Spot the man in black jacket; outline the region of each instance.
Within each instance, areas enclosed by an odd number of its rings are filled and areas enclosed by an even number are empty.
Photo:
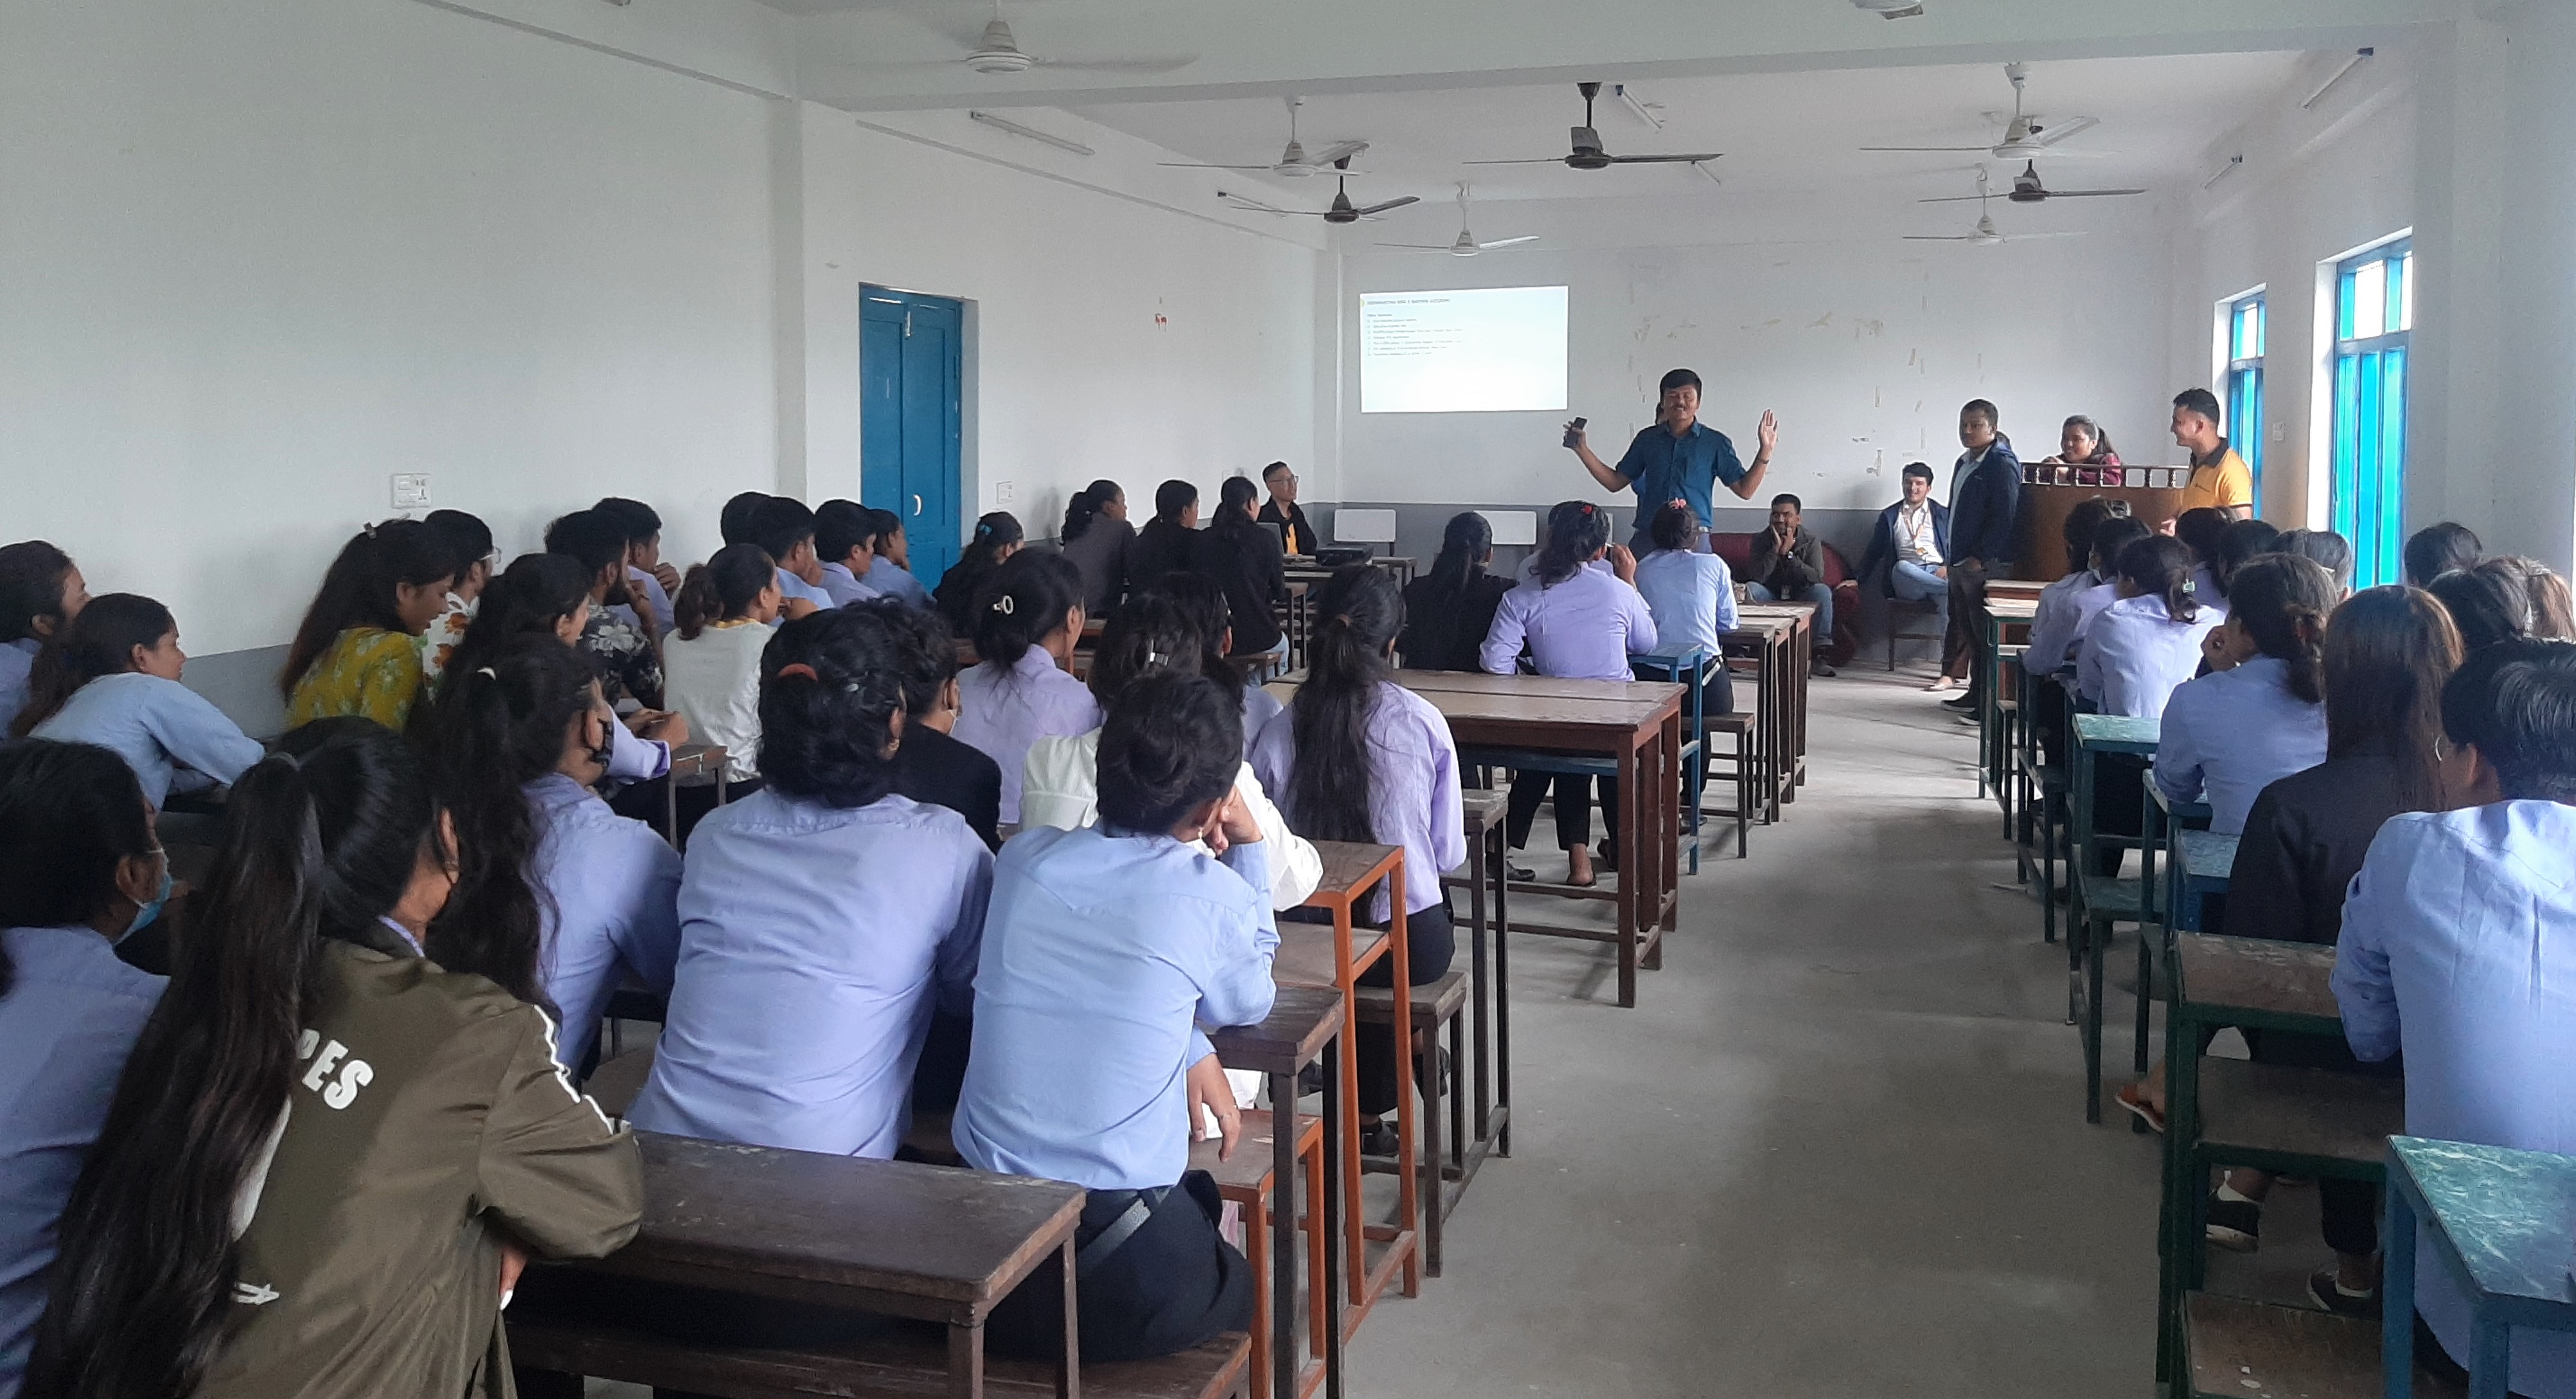
[[[1772,500],[1769,528],[1753,536],[1748,569],[1747,597],[1756,602],[1803,601],[1817,604],[1814,635],[1821,645],[1831,643],[1834,623],[1834,592],[1826,582],[1821,541],[1802,526],[1802,502],[1794,494],[1780,494]],[[1831,678],[1836,672],[1824,661],[1819,648],[1810,666],[1814,675]]]
[[[1298,477],[1285,461],[1274,461],[1263,470],[1262,481],[1269,494],[1256,519],[1264,525],[1285,525],[1285,553],[1294,556],[1312,556],[1320,543],[1298,502]]]
[[[1944,690],[1964,674],[1969,678],[1968,692],[1944,704],[1972,717],[1981,703],[1985,667],[1981,664],[1984,587],[1988,578],[2009,576],[2013,558],[2022,468],[2008,438],[1999,432],[1999,412],[1989,400],[1975,399],[1962,407],[1958,432],[1964,449],[1954,469],[1951,503],[1948,619],[1943,672],[1931,688]]]

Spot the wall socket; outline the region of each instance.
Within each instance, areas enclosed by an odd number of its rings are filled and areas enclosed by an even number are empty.
[[[426,474],[396,474],[391,476],[391,507],[398,510],[426,508],[432,504],[430,476]]]
[[[1017,484],[1012,481],[1001,481],[996,484],[996,500],[999,505],[1009,506],[1017,503]]]

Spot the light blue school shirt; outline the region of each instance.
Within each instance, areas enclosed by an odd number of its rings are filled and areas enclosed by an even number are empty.
[[[822,588],[832,600],[832,606],[847,606],[881,596],[877,589],[855,577],[846,565],[835,562],[826,562],[820,566],[824,575]]]
[[[1017,823],[1029,749],[1038,738],[1079,736],[1101,726],[1106,715],[1086,685],[1058,667],[1053,657],[1041,647],[1031,646],[1009,668],[989,659],[959,674],[960,710],[951,735],[992,757],[1001,770],[999,821]]]
[[[781,567],[776,570],[776,578],[784,598],[788,600],[804,599],[819,608],[829,608],[838,605],[826,590],[806,581]]]
[[[934,605],[931,592],[913,575],[880,553],[873,558],[869,572],[864,581],[881,595],[896,596],[917,607],[930,610]]]
[[[2228,610],[2229,602],[2219,588],[2212,569],[2206,564],[2199,564],[2194,567],[2191,577],[2194,599],[2205,612],[2214,611],[2220,621],[2224,620]]]
[[[133,768],[147,801],[157,810],[172,788],[232,783],[264,757],[264,749],[210,702],[178,682],[136,671],[93,678],[73,693],[60,710],[33,729],[31,737],[94,744],[114,751]]]
[[[1739,620],[1730,573],[1722,557],[1683,550],[1658,550],[1637,563],[1635,587],[1647,605],[1658,633],[1658,650],[1673,653],[1696,648],[1715,658],[1720,652],[1720,635],[1737,627]]]
[[[2383,1061],[2402,1047],[2405,1061],[2405,1128],[2409,1135],[2563,1154],[2576,1153],[2576,859],[2576,806],[2523,799],[2450,812],[2399,814],[2383,824],[2346,899],[2332,983],[2350,1046],[2362,1061]],[[2511,1340],[2511,1389],[2541,1399],[2576,1397],[2576,1335],[2515,1328]],[[2428,1241],[2419,1236],[2416,1305],[2454,1359],[2469,1355],[2468,1306]]]
[[[2271,782],[2324,763],[2328,744],[2323,703],[2302,701],[2288,687],[2288,660],[2260,655],[2233,668],[2187,681],[2173,691],[2163,711],[2154,769],[2156,783],[2168,798],[2179,802],[2206,800],[2212,809],[2212,831],[2225,835],[2240,835],[2253,802]]]
[[[0,937],[15,971],[13,985],[0,999],[0,1399],[14,1399],[22,1381],[36,1323],[45,1306],[58,1220],[91,1146],[102,1128],[127,1057],[167,983],[118,960],[108,940],[86,927],[7,929]]]
[[[630,565],[627,570],[630,596],[639,596],[656,621],[656,635],[668,635],[675,624],[674,604],[658,578],[648,571]]]
[[[956,812],[891,795],[856,810],[826,807],[766,789],[708,814],[690,836],[679,899],[681,941],[668,1013],[652,1073],[628,1116],[638,1128],[709,1139],[881,1159],[890,1158],[906,1129],[913,1074],[934,1007],[967,1013],[992,870],[992,855]]]
[[[1257,738],[1272,720],[1284,711],[1283,703],[1259,684],[1247,683],[1244,688],[1241,707],[1241,718],[1243,729],[1243,756],[1246,762],[1251,762]]]
[[[2036,606],[2022,663],[2027,673],[2036,676],[2051,675],[2072,661],[2080,623],[2090,618],[2081,608],[2078,597],[2101,582],[2089,568],[2066,575],[2044,587]]]
[[[610,995],[627,981],[661,995],[671,990],[680,937],[676,905],[682,876],[681,857],[648,825],[616,814],[598,796],[563,774],[549,774],[524,787],[539,835],[529,874],[540,893],[541,933],[540,983],[559,1012],[558,1063],[576,1072],[595,1039]]]
[[[1366,717],[1370,831],[1378,843],[1403,846],[1406,908],[1409,915],[1445,901],[1439,875],[1467,860],[1458,754],[1447,720],[1430,701],[1390,681],[1380,681]],[[1248,757],[1264,789],[1279,805],[1293,828],[1310,826],[1293,808],[1292,781],[1297,760],[1294,714],[1283,711],[1262,729]],[[1383,886],[1372,895],[1369,916],[1383,924],[1390,918],[1391,900]]]
[[[2160,595],[2143,595],[2112,602],[2093,620],[2080,647],[2077,664],[2079,693],[2094,702],[2099,713],[2159,719],[2173,690],[2193,678],[2201,662],[2200,641],[2221,620],[2214,608],[2199,608],[2191,622],[2173,620]]]
[[[1584,567],[1562,582],[1544,586],[1535,577],[1516,586],[1502,598],[1479,656],[1485,672],[1510,675],[1525,638],[1539,673],[1550,677],[1633,681],[1628,656],[1654,651],[1660,636],[1647,605],[1636,589],[1609,571]]]
[[[1221,860],[1165,835],[1114,834],[1100,827],[1025,830],[1006,844],[997,866],[975,982],[973,1044],[951,1136],[969,1165],[988,1171],[1061,1180],[1098,1190],[1139,1190],[1174,1185],[1188,1168],[1190,1130],[1184,1074],[1212,1050],[1203,1030],[1261,1021],[1273,1005],[1271,966],[1277,944],[1266,843],[1233,846]]]
[[[0,644],[0,734],[5,734],[28,701],[32,662],[42,645],[37,639],[30,637]]]

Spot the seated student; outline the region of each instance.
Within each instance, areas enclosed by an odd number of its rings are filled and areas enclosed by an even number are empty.
[[[2532,618],[2530,635],[2541,639],[2576,640],[2576,600],[2572,600],[2568,580],[2537,560],[2522,556],[2505,556],[2487,563],[2517,575],[2526,590]]]
[[[953,736],[991,756],[1002,773],[1000,820],[1018,823],[1021,788],[1028,748],[1040,736],[1081,734],[1099,726],[1102,711],[1085,685],[1063,669],[1082,635],[1086,619],[1079,600],[1080,573],[1059,555],[1021,552],[998,569],[986,588],[973,640],[980,663],[959,677],[961,705]]]
[[[1901,469],[1902,499],[1880,511],[1859,575],[1865,579],[1886,568],[1883,585],[1886,595],[1910,601],[1936,601],[1946,609],[1949,512],[1946,506],[1929,498],[1935,475],[1926,462],[1909,462]]]
[[[1129,554],[1137,531],[1129,522],[1123,488],[1103,478],[1078,491],[1069,499],[1059,538],[1059,552],[1075,563],[1083,576],[1086,613],[1107,617],[1126,593],[1130,577]]]
[[[1802,504],[1797,496],[1784,493],[1773,498],[1768,529],[1753,535],[1746,588],[1748,598],[1753,602],[1802,601],[1817,604],[1814,635],[1829,641],[1833,633],[1834,613],[1833,590],[1825,581],[1822,543],[1802,525]],[[1811,665],[1812,674],[1831,678],[1836,672],[1824,661],[1819,647]]]
[[[1135,682],[1161,673],[1203,674],[1224,689],[1226,676],[1241,677],[1204,636],[1205,617],[1174,593],[1151,588],[1131,596],[1104,628],[1087,683],[1105,713]],[[1076,829],[1098,821],[1098,753],[1102,730],[1095,728],[1080,735],[1041,737],[1029,746],[1021,794],[1021,826]],[[1321,881],[1322,861],[1312,842],[1293,832],[1267,792],[1249,757],[1253,739],[1246,739],[1247,759],[1235,774],[1238,798],[1262,829],[1273,869],[1273,907],[1283,910],[1301,905]],[[1221,604],[1210,601],[1203,610],[1221,615]],[[1194,575],[1176,575],[1169,583],[1184,578],[1203,585]],[[1248,724],[1251,710],[1239,706]],[[1280,712],[1273,699],[1268,714]]]
[[[2183,512],[2176,520],[2173,536],[2190,548],[2193,560],[2190,578],[2194,599],[2203,607],[2225,611],[2225,598],[2221,546],[2230,522],[2226,512],[2212,508],[2201,508]]]
[[[892,511],[879,509],[871,512],[876,528],[876,552],[868,572],[861,580],[882,595],[895,597],[911,606],[928,609],[934,605],[930,592],[909,570],[910,562],[907,536],[901,517]]]
[[[555,1052],[566,1070],[579,1073],[593,1045],[610,995],[623,982],[667,994],[679,943],[676,902],[681,876],[681,859],[651,826],[614,814],[593,790],[605,777],[615,721],[588,666],[567,648],[542,638],[523,637],[447,687],[426,712],[421,743],[455,832],[459,882],[426,938],[434,959],[479,962],[485,957],[458,949],[475,946],[536,949],[534,986],[562,1017]]]
[[[1192,483],[1178,479],[1164,481],[1155,491],[1155,517],[1143,527],[1129,551],[1130,585],[1149,583],[1173,572],[1199,571],[1203,557],[1197,539],[1199,491]]]
[[[1197,538],[1203,557],[1200,571],[1215,579],[1223,589],[1229,612],[1232,654],[1285,656],[1287,639],[1278,622],[1276,609],[1288,602],[1282,548],[1277,532],[1256,522],[1253,505],[1254,487],[1247,478],[1231,477],[1222,485],[1216,520]]]
[[[1184,1350],[1251,1321],[1253,1281],[1248,1263],[1217,1231],[1222,1206],[1212,1179],[1187,1167],[1203,1107],[1219,1118],[1222,1157],[1235,1150],[1241,1120],[1205,1031],[1262,1020],[1273,1003],[1269,849],[1231,787],[1243,744],[1236,705],[1204,677],[1162,673],[1129,687],[1110,714],[1100,742],[1099,826],[1025,831],[1003,849],[975,977],[973,1044],[952,1132],[957,1151],[976,1169],[1070,1181],[1089,1191],[1075,1241],[1083,1256],[1077,1292],[1079,1354],[1095,1362],[1137,1359]],[[997,1351],[1034,1356],[1061,1353],[1065,1309],[1060,1265],[1051,1259],[994,1310],[988,1334]]]
[[[212,879],[196,899],[167,989],[129,1057],[112,1108],[63,1214],[49,1306],[37,1330],[26,1395],[186,1395],[215,1399],[342,1393],[449,1399],[492,1377],[503,1347],[499,1313],[525,1255],[595,1257],[620,1248],[635,1232],[644,1199],[635,1140],[570,1087],[553,1055],[554,1021],[486,968],[460,969],[423,958],[422,936],[448,897],[456,862],[428,782],[403,739],[363,719],[308,724],[236,784]]]
[[[1284,706],[1265,686],[1251,683],[1241,667],[1231,659],[1236,644],[1226,594],[1217,583],[1202,573],[1181,572],[1166,574],[1155,580],[1139,580],[1139,593],[1148,592],[1178,607],[1199,640],[1199,671],[1238,699],[1247,738],[1247,758],[1250,741]],[[1274,867],[1280,861],[1274,851]]]
[[[2448,572],[2472,568],[2481,561],[2483,545],[2478,536],[2463,525],[2445,520],[2418,531],[2406,540],[2401,554],[2407,582],[2418,588],[2429,589],[2433,580]]]
[[[2153,536],[2124,546],[2117,563],[2117,598],[2095,618],[2080,648],[2077,664],[2079,693],[2099,713],[2159,719],[2174,688],[2193,678],[2201,659],[2201,639],[2223,619],[2221,611],[2200,605],[2190,585],[2190,553],[2180,541],[2166,536]]]
[[[2354,558],[2350,542],[2337,532],[2302,528],[2284,531],[2274,546],[2279,552],[2306,557],[2326,568],[2335,581],[2340,596],[2350,596],[2354,577]]]
[[[523,554],[487,586],[472,626],[446,669],[473,671],[522,636],[550,637],[566,647],[578,649],[589,614],[593,577],[569,557],[553,554]],[[687,720],[675,713],[647,709],[625,716],[611,736],[613,750],[607,773],[613,781],[632,783],[653,781],[668,773],[671,747],[690,741]]]
[[[822,587],[835,606],[845,606],[879,597],[878,590],[864,580],[872,568],[876,553],[877,531],[873,512],[853,501],[834,498],[816,509],[816,554],[821,561]]]
[[[756,516],[761,506],[774,497],[760,491],[745,491],[730,497],[721,509],[719,526],[722,545],[756,542]]]
[[[2128,520],[2126,502],[2095,495],[2072,506],[2061,525],[2061,541],[2072,566],[2067,574],[2045,586],[2038,600],[2022,661],[2028,698],[2024,707],[2050,765],[2057,764],[2063,741],[2063,694],[2058,677],[2072,662],[2081,627],[2116,595],[2116,589],[2104,582],[2110,572],[2109,561],[2126,542],[2146,535],[2145,525]],[[2115,519],[2134,526],[2112,537],[2107,554],[2095,548],[2105,523]],[[2094,606],[2087,612],[2088,595]]]
[[[1721,647],[1722,635],[1738,626],[1739,617],[1730,574],[1722,558],[1701,548],[1705,532],[1687,501],[1670,501],[1654,514],[1647,530],[1654,549],[1635,566],[1635,586],[1648,605],[1660,641],[1655,654],[1674,655],[1693,649],[1703,653],[1704,712],[1732,714],[1732,690]]]
[[[919,804],[893,792],[893,756],[906,739],[901,640],[880,614],[865,608],[824,610],[778,628],[760,693],[762,791],[709,813],[692,836],[680,898],[681,951],[654,1067],[630,1114],[638,1128],[726,1141],[888,1160],[906,1130],[914,1073],[934,1005],[956,1015],[968,1012],[994,857],[955,811]]]
[[[1002,562],[1020,550],[1026,537],[1019,521],[1009,512],[996,511],[980,516],[958,561],[945,572],[933,594],[935,609],[954,634],[971,631],[977,597],[983,584]]]
[[[592,509],[605,512],[622,524],[627,537],[626,574],[631,607],[639,612],[639,621],[649,617],[657,637],[668,633],[674,623],[673,599],[682,581],[680,570],[660,557],[663,523],[657,511],[643,501],[609,496],[598,501]]]
[[[2092,417],[2081,414],[2068,416],[2061,427],[2061,452],[2042,460],[2045,465],[2083,465],[2116,467],[2122,464],[2107,436]],[[2105,481],[2106,485],[2118,483]]]
[[[2568,1086],[2568,1066],[2576,1060],[2576,882],[2567,877],[2569,850],[2576,849],[2576,644],[2521,638],[2472,653],[2444,688],[2442,778],[2455,810],[2391,816],[2374,841],[2346,900],[2332,983],[2350,1048],[2366,1063],[2404,1052],[2406,1133],[2416,1136],[2553,1153],[2576,1152],[2576,1097]],[[2510,1337],[2512,1390],[2541,1399],[2576,1395],[2576,1337],[2516,1328]],[[2429,1246],[2417,1249],[2416,1309],[2452,1359],[2470,1354],[2467,1304],[2447,1269]]]
[[[229,783],[264,756],[264,749],[212,703],[180,683],[186,660],[173,618],[160,602],[131,593],[97,596],[37,660],[31,698],[12,729],[13,735],[94,744],[119,754],[133,768],[148,803],[158,810],[174,787],[189,791]]]
[[[90,599],[84,580],[71,558],[45,541],[25,541],[0,547],[0,732],[7,731],[26,702],[30,671],[42,644],[70,624]]]
[[[1406,624],[1398,646],[1406,669],[1472,671],[1480,669],[1478,654],[1503,595],[1513,586],[1513,580],[1489,572],[1493,552],[1491,524],[1480,513],[1468,511],[1453,515],[1445,526],[1442,547],[1427,574],[1407,584],[1403,590]]]
[[[892,599],[874,599],[864,605],[892,630],[900,645],[907,736],[894,757],[894,791],[917,802],[957,811],[989,848],[998,850],[1002,842],[998,831],[1001,776],[998,766],[987,754],[952,737],[960,706],[957,652],[952,633],[936,614],[913,608]]]
[[[2240,835],[2253,801],[2271,782],[2325,762],[2328,744],[2323,668],[2328,616],[2336,602],[2331,576],[2311,561],[2286,555],[2268,555],[2248,563],[2235,573],[2232,606],[2223,624],[2208,633],[2203,650],[2211,672],[2176,687],[2164,707],[2153,771],[2157,787],[2176,804],[2206,799],[2212,813],[2210,830],[2222,835]]]
[[[1627,681],[1634,678],[1629,656],[1650,653],[1660,642],[1650,610],[1633,585],[1637,565],[1624,547],[1609,545],[1608,521],[1600,506],[1568,500],[1550,510],[1547,542],[1538,553],[1532,577],[1506,594],[1479,657],[1484,671],[1511,675],[1525,642],[1539,674],[1552,677]],[[1558,840],[1569,856],[1569,885],[1594,884],[1589,836],[1590,776],[1574,774],[1529,774],[1514,780],[1507,809],[1507,834],[1512,848],[1524,847],[1537,809],[1553,786]],[[1615,868],[1619,816],[1616,778],[1600,780],[1605,836],[1601,849],[1603,862]],[[1588,565],[1607,556],[1607,571]]]
[[[801,501],[776,496],[759,506],[752,518],[752,540],[776,562],[777,584],[784,598],[783,617],[791,619],[835,605],[830,594],[821,587],[823,573],[816,549],[816,517]]]
[[[104,1125],[123,1064],[162,991],[165,979],[128,966],[112,950],[120,939],[157,917],[168,887],[168,867],[132,772],[115,754],[91,745],[34,740],[0,744],[0,1099],[11,1106],[0,1118],[0,1394],[16,1394],[47,1290],[57,1222],[91,1143]]]
[[[1458,755],[1446,720],[1430,702],[1393,682],[1391,656],[1404,618],[1399,589],[1381,569],[1363,563],[1338,570],[1322,589],[1307,676],[1285,714],[1271,721],[1253,745],[1254,765],[1268,790],[1279,793],[1293,826],[1315,838],[1401,846],[1405,851],[1408,972],[1414,986],[1436,982],[1447,973],[1455,950],[1451,912],[1439,875],[1468,859],[1463,826]],[[1362,1024],[1355,1034],[1362,1134],[1383,1136],[1362,1150],[1391,1155],[1397,1147],[1391,1129],[1379,1133],[1378,1118],[1398,1107],[1400,1056],[1389,1025]],[[1391,924],[1392,902],[1383,888],[1373,896],[1368,915],[1373,927]],[[1382,960],[1360,978],[1363,984],[1392,985],[1392,960]],[[1663,514],[1691,510],[1678,501]]]
[[[1262,470],[1261,479],[1269,497],[1256,517],[1261,524],[1284,526],[1282,537],[1284,551],[1288,556],[1313,556],[1320,541],[1298,502],[1299,479],[1286,461],[1274,461]]]
[[[648,708],[662,708],[664,679],[657,640],[640,625],[629,606],[621,612],[616,606],[627,602],[625,529],[612,515],[580,510],[550,522],[544,534],[545,552],[573,558],[590,580],[588,604],[578,646],[598,669],[612,702],[630,698]]]
[[[756,782],[761,734],[759,724],[763,649],[772,641],[783,604],[774,561],[755,544],[734,544],[721,549],[708,563],[691,567],[675,604],[676,630],[665,646],[666,697],[700,741],[724,745],[727,751],[727,777],[734,784]],[[711,788],[705,805],[712,806]]]
[[[323,718],[358,715],[399,731],[425,689],[419,638],[444,609],[456,570],[451,549],[426,522],[395,519],[366,527],[346,543],[329,568],[293,640],[277,683],[287,702],[287,725],[292,728]]]
[[[420,637],[424,684],[434,689],[445,664],[461,643],[479,603],[479,597],[491,577],[496,557],[491,530],[477,517],[462,511],[432,510],[424,520],[449,548],[455,578],[444,600],[443,610]]]
[[[2231,522],[2219,536],[2213,570],[2219,589],[2221,602],[2232,606],[2235,574],[2250,560],[2261,555],[2281,552],[2279,545],[2283,532],[2267,522],[2255,518]]]
[[[2472,654],[2498,642],[2529,637],[2533,622],[2529,594],[2518,573],[2507,567],[2490,567],[2492,560],[2464,569],[2451,571],[2436,577],[2426,589],[2444,604],[2461,633],[2465,649]]]

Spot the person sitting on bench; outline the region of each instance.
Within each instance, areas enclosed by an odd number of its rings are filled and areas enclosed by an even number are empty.
[[[1753,536],[1748,567],[1747,597],[1753,602],[1802,601],[1817,605],[1814,636],[1829,646],[1834,630],[1834,591],[1825,581],[1823,544],[1802,525],[1802,503],[1797,496],[1784,493],[1773,498],[1768,529]],[[1823,659],[1821,645],[1810,665],[1813,675],[1832,678],[1835,672]]]

